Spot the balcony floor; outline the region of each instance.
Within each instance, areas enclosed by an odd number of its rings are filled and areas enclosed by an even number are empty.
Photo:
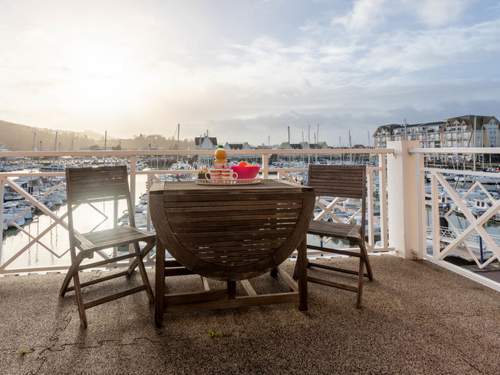
[[[145,294],[135,295],[88,310],[89,328],[85,331],[79,329],[79,319],[73,298],[58,299],[58,289],[64,275],[60,274],[0,277],[0,314],[0,374],[73,374],[77,373],[108,374],[153,374],[300,373],[329,374],[333,373],[478,374],[500,374],[500,368],[500,294],[425,262],[409,261],[390,256],[373,256],[372,261],[376,282],[366,284],[363,310],[354,309],[355,297],[353,293],[310,284],[310,311],[304,315],[291,305],[280,305],[234,310],[188,314],[166,315],[164,329],[155,330]],[[198,279],[190,277],[175,280],[174,289],[184,288],[186,284],[199,285]],[[258,287],[263,289],[275,287],[271,278],[258,279]],[[126,281],[118,279],[108,283],[109,289],[117,288]],[[89,287],[89,294],[100,295],[94,287]],[[96,272],[89,272],[86,277],[95,278]],[[352,263],[351,259],[335,261]],[[286,266],[290,270],[293,264],[289,261]],[[212,338],[209,331],[217,332]]]

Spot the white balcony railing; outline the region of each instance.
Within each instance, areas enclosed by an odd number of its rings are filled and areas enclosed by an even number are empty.
[[[442,157],[446,160],[461,160],[462,164],[455,162],[456,167],[475,162],[475,155],[500,155],[500,148],[419,148],[417,140],[389,142],[389,149],[251,150],[229,151],[229,157],[260,159],[263,177],[290,178],[306,171],[307,163],[327,158],[333,162],[348,163],[356,159],[368,165],[367,241],[371,252],[394,250],[399,255],[406,258],[425,259],[500,291],[500,284],[485,276],[485,272],[500,260],[500,227],[494,220],[500,221],[500,173],[455,169],[428,168],[424,165],[436,165],[436,158]],[[16,182],[19,177],[49,177],[61,179],[61,184],[50,188],[47,194],[55,194],[64,187],[64,172],[28,171],[0,172],[0,196],[14,192],[39,211],[38,219],[27,225],[13,223],[18,234],[2,238],[4,232],[0,229],[0,275],[5,274],[65,270],[69,265],[69,259],[64,205],[55,211],[45,204],[43,198]],[[174,156],[178,158],[197,156],[208,159],[213,153],[209,150],[168,150],[164,151],[89,151],[67,152],[0,152],[0,160],[16,160],[21,163],[42,158],[58,158],[68,161],[68,157],[78,158],[79,162],[127,163],[129,167],[131,192],[134,202],[155,181],[170,176],[199,173],[196,169],[183,170],[151,169],[139,170],[138,166],[145,158]],[[106,225],[118,226],[120,206],[113,202],[110,206],[87,206],[94,218],[85,220],[89,230],[102,229]],[[342,211],[344,220],[355,220],[358,210],[346,201],[320,201],[318,205],[324,209],[321,215],[334,215],[336,219]],[[277,168],[268,161],[275,156],[284,159],[302,159],[302,164]],[[449,261],[454,256],[468,258],[476,269],[459,266]],[[146,212],[145,228],[152,229],[148,213]],[[5,224],[3,209],[0,213],[0,226]],[[111,254],[102,252],[99,256],[105,257]]]
[[[38,211],[37,220],[25,225],[16,222],[15,215],[7,221],[2,209],[0,213],[0,275],[33,272],[41,272],[65,270],[70,266],[67,238],[66,210],[64,205],[55,211],[44,202],[41,195],[34,194],[16,181],[19,177],[31,178],[48,177],[61,179],[61,184],[53,189],[64,190],[64,172],[24,170],[0,173],[0,197],[4,197],[7,189],[16,193]],[[387,199],[387,156],[392,153],[392,149],[333,149],[303,150],[260,149],[250,150],[227,151],[229,157],[259,158],[262,166],[262,177],[289,178],[295,174],[306,172],[307,162],[319,158],[336,158],[338,162],[348,163],[359,157],[364,156],[364,162],[368,164],[367,234],[369,251],[374,252],[393,250],[389,245]],[[144,151],[64,151],[42,152],[28,151],[0,152],[0,160],[15,160],[19,163],[30,164],[30,161],[42,158],[58,158],[68,164],[74,163],[73,158],[83,165],[90,162],[125,163],[129,165],[130,187],[134,204],[153,182],[168,176],[197,174],[199,170],[148,169],[140,170],[136,167],[144,158],[173,156],[178,158],[195,156],[210,157],[214,151],[208,150],[180,150]],[[102,229],[107,225],[115,226],[119,224],[119,213],[122,208],[118,203],[112,202],[108,205],[86,207],[87,231]],[[325,202],[331,214],[344,210],[346,220],[355,220],[357,213],[357,209],[347,205],[345,201],[337,201],[333,203]],[[283,158],[304,158],[303,166],[276,168],[269,164],[269,159],[274,155]],[[12,236],[4,236],[4,225],[12,225],[17,233]],[[146,229],[152,230],[149,214],[149,207],[146,207]],[[108,252],[102,252],[97,255],[106,258],[120,249],[113,249]],[[145,263],[151,263],[154,259],[148,258]]]
[[[423,239],[422,257],[439,265],[490,287],[500,291],[500,284],[491,277],[487,277],[488,272],[500,273],[497,269],[491,269],[492,264],[500,262],[500,173],[458,169],[441,169],[424,167],[424,161],[437,155],[444,155],[464,159],[476,155],[500,155],[500,148],[440,148],[434,149],[414,148],[409,152],[419,160],[416,165],[418,175],[429,182],[420,199],[422,218],[418,233]],[[467,267],[460,267],[450,261],[454,256],[474,263]]]

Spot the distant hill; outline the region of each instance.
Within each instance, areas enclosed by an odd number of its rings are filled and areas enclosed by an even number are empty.
[[[92,131],[74,132],[32,127],[0,120],[0,145],[4,145],[10,150],[40,150],[44,151],[61,150],[61,151],[102,148],[104,145],[104,137]],[[112,138],[108,139],[107,144],[108,149],[174,149],[178,146],[181,149],[193,148],[194,144],[193,140],[180,140],[179,145],[173,137],[167,139],[160,135],[149,135],[141,134],[132,138],[126,139],[120,139]]]
[[[58,131],[50,129],[32,127],[0,120],[0,144],[4,145],[10,150],[54,150],[56,147],[56,132],[57,134],[57,149],[62,150],[77,150],[83,148],[88,148],[96,143],[98,140],[83,133],[67,131]]]

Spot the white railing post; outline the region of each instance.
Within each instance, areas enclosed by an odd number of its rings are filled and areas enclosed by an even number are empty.
[[[268,178],[269,176],[269,154],[267,154],[263,153],[261,157],[262,161],[262,170],[263,178]]]
[[[418,154],[416,156],[416,170],[417,178],[416,182],[417,196],[417,211],[418,225],[417,229],[418,233],[417,242],[418,254],[420,254],[419,259],[421,259],[426,255],[427,251],[427,237],[426,233],[427,227],[426,216],[425,193],[425,184],[424,155]]]
[[[379,158],[379,194],[380,216],[380,236],[381,244],[383,248],[388,248],[388,228],[387,195],[387,162],[386,155],[380,153]]]
[[[440,249],[440,242],[441,232],[440,223],[439,200],[440,198],[439,195],[437,178],[433,172],[431,175],[431,211],[432,229],[433,253],[433,258],[438,260]]]
[[[374,205],[373,198],[373,169],[369,168],[367,170],[367,215],[368,221],[367,219],[368,228],[367,232],[368,236],[368,247],[373,250],[374,244],[374,216],[373,203]]]
[[[132,205],[133,208],[135,208],[136,197],[136,179],[137,161],[137,157],[133,156],[135,157],[130,157],[129,161],[130,167],[130,190]],[[128,214],[132,214],[134,213],[130,213]]]
[[[3,229],[4,231],[3,224],[4,219],[3,214],[3,206],[0,212],[0,265],[1,263],[2,258],[3,242]],[[0,197],[2,204],[4,201],[4,188],[5,180],[2,178],[0,178]]]
[[[152,227],[150,211],[149,198],[149,192],[153,183],[153,177],[152,175],[148,175],[147,178],[147,185],[146,189],[148,196],[148,202],[146,214],[146,227],[147,231],[151,231],[151,225]]]
[[[115,197],[115,199],[113,199],[113,228],[117,228],[118,226],[118,201]],[[117,255],[118,248],[114,246],[113,251],[113,257],[116,257]]]
[[[129,158],[130,170],[130,190],[131,200],[132,212],[128,212],[129,217],[129,221],[131,216],[131,215],[135,215],[136,193],[136,174],[137,162],[137,158],[138,157],[134,156]],[[132,253],[134,250],[132,243],[129,246],[129,253]],[[129,258],[129,264],[131,264],[133,258]]]
[[[423,159],[409,153],[409,150],[418,147],[420,141],[393,141],[388,143],[387,147],[393,149],[394,153],[387,156],[387,179],[388,201],[388,223],[390,247],[395,248],[399,255],[407,259],[422,259],[424,252],[424,244],[425,227],[422,227],[422,204],[424,197],[419,197],[419,194],[424,194],[422,173],[423,169]]]

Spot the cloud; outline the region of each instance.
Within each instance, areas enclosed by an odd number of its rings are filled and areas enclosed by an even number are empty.
[[[455,63],[459,61],[463,64],[472,63],[486,57],[487,53],[500,52],[500,19],[468,26],[414,31],[403,31],[391,33],[386,33],[380,36],[359,63],[359,67],[366,71],[377,72],[388,70],[398,73],[409,73]]]
[[[363,0],[355,0],[351,10],[347,13],[341,16],[337,16],[332,19],[331,25],[335,26],[339,25],[343,27],[348,31],[352,33],[367,33],[383,25],[388,26],[392,23],[398,23],[398,19],[407,18],[412,18],[429,27],[442,27],[456,22],[461,19],[465,12],[476,0]]]
[[[422,0],[418,1],[410,0],[408,2],[408,6],[415,9],[420,21],[429,26],[434,27],[440,27],[455,22],[461,18],[465,11],[473,2],[472,0]]]
[[[332,25],[340,25],[353,32],[368,32],[383,21],[385,17],[383,6],[388,1],[384,0],[356,0],[351,11],[347,14],[343,16],[333,18],[331,22]]]

